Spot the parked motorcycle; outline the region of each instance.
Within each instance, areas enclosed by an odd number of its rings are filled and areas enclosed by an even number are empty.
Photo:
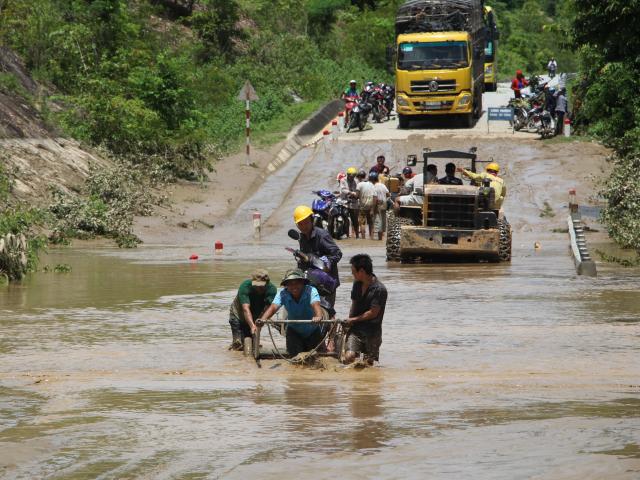
[[[313,219],[314,226],[328,230],[330,218],[330,210],[337,197],[331,192],[327,190],[320,190],[318,191],[312,191],[312,193],[316,194],[319,198],[314,199],[312,203]]]
[[[372,114],[373,120],[377,123],[381,123],[384,119],[388,119],[389,115],[389,111],[386,107],[384,95],[382,89],[376,88],[371,94],[369,98],[372,106]]]
[[[348,206],[348,201],[338,198],[332,203],[329,213],[329,222],[328,229],[333,238],[340,239],[344,236],[349,237],[350,224],[350,220]]]
[[[548,138],[552,138],[555,134],[555,120],[549,111],[545,109],[541,114],[541,123],[540,127],[538,131],[542,139]]]

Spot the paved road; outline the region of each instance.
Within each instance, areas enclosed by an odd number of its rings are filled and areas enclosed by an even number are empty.
[[[492,107],[501,107],[507,104],[512,95],[508,84],[499,84],[497,92],[483,93],[483,113],[481,117],[475,124],[473,128],[464,128],[456,125],[456,118],[434,117],[434,121],[429,121],[412,122],[411,128],[400,130],[398,126],[397,118],[393,117],[390,121],[380,124],[372,124],[371,127],[361,132],[357,131],[348,133],[344,132],[340,135],[341,140],[356,140],[363,141],[378,140],[382,138],[390,140],[401,140],[413,135],[421,135],[428,138],[446,135],[470,137],[480,136],[503,137],[514,137],[511,127],[507,122],[492,121],[489,127],[489,134],[487,128],[487,108]],[[520,136],[530,138],[532,134],[516,132],[515,136]]]

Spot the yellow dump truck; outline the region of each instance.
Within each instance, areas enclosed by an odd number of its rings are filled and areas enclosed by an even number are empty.
[[[426,116],[458,116],[466,127],[471,127],[475,118],[479,118],[482,112],[482,94],[484,86],[485,30],[482,0],[409,0],[399,7],[396,19],[395,67],[396,85],[396,108],[400,128],[407,128],[411,120]]]

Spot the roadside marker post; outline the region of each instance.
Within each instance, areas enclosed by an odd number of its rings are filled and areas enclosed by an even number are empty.
[[[515,131],[514,118],[514,109],[511,107],[488,107],[487,128],[487,132],[489,135],[489,121],[507,121],[511,122],[512,126],[512,135]]]
[[[259,240],[261,235],[261,213],[256,211],[257,212],[254,212],[252,216],[253,220],[254,234],[254,238],[255,240]]]
[[[254,88],[248,79],[238,94],[238,100],[245,101],[245,108],[246,130],[246,166],[250,165],[250,119],[251,115],[250,110],[250,102],[255,101],[259,99]]]

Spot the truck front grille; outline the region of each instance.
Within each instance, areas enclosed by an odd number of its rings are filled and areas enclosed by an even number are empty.
[[[469,229],[474,229],[475,223],[476,197],[469,195],[461,195],[457,196],[445,195],[436,195],[430,194],[427,199],[428,203],[427,220],[427,227],[439,227]]]
[[[411,92],[417,94],[436,94],[444,92],[456,92],[456,80],[421,80],[419,81],[411,81]]]

